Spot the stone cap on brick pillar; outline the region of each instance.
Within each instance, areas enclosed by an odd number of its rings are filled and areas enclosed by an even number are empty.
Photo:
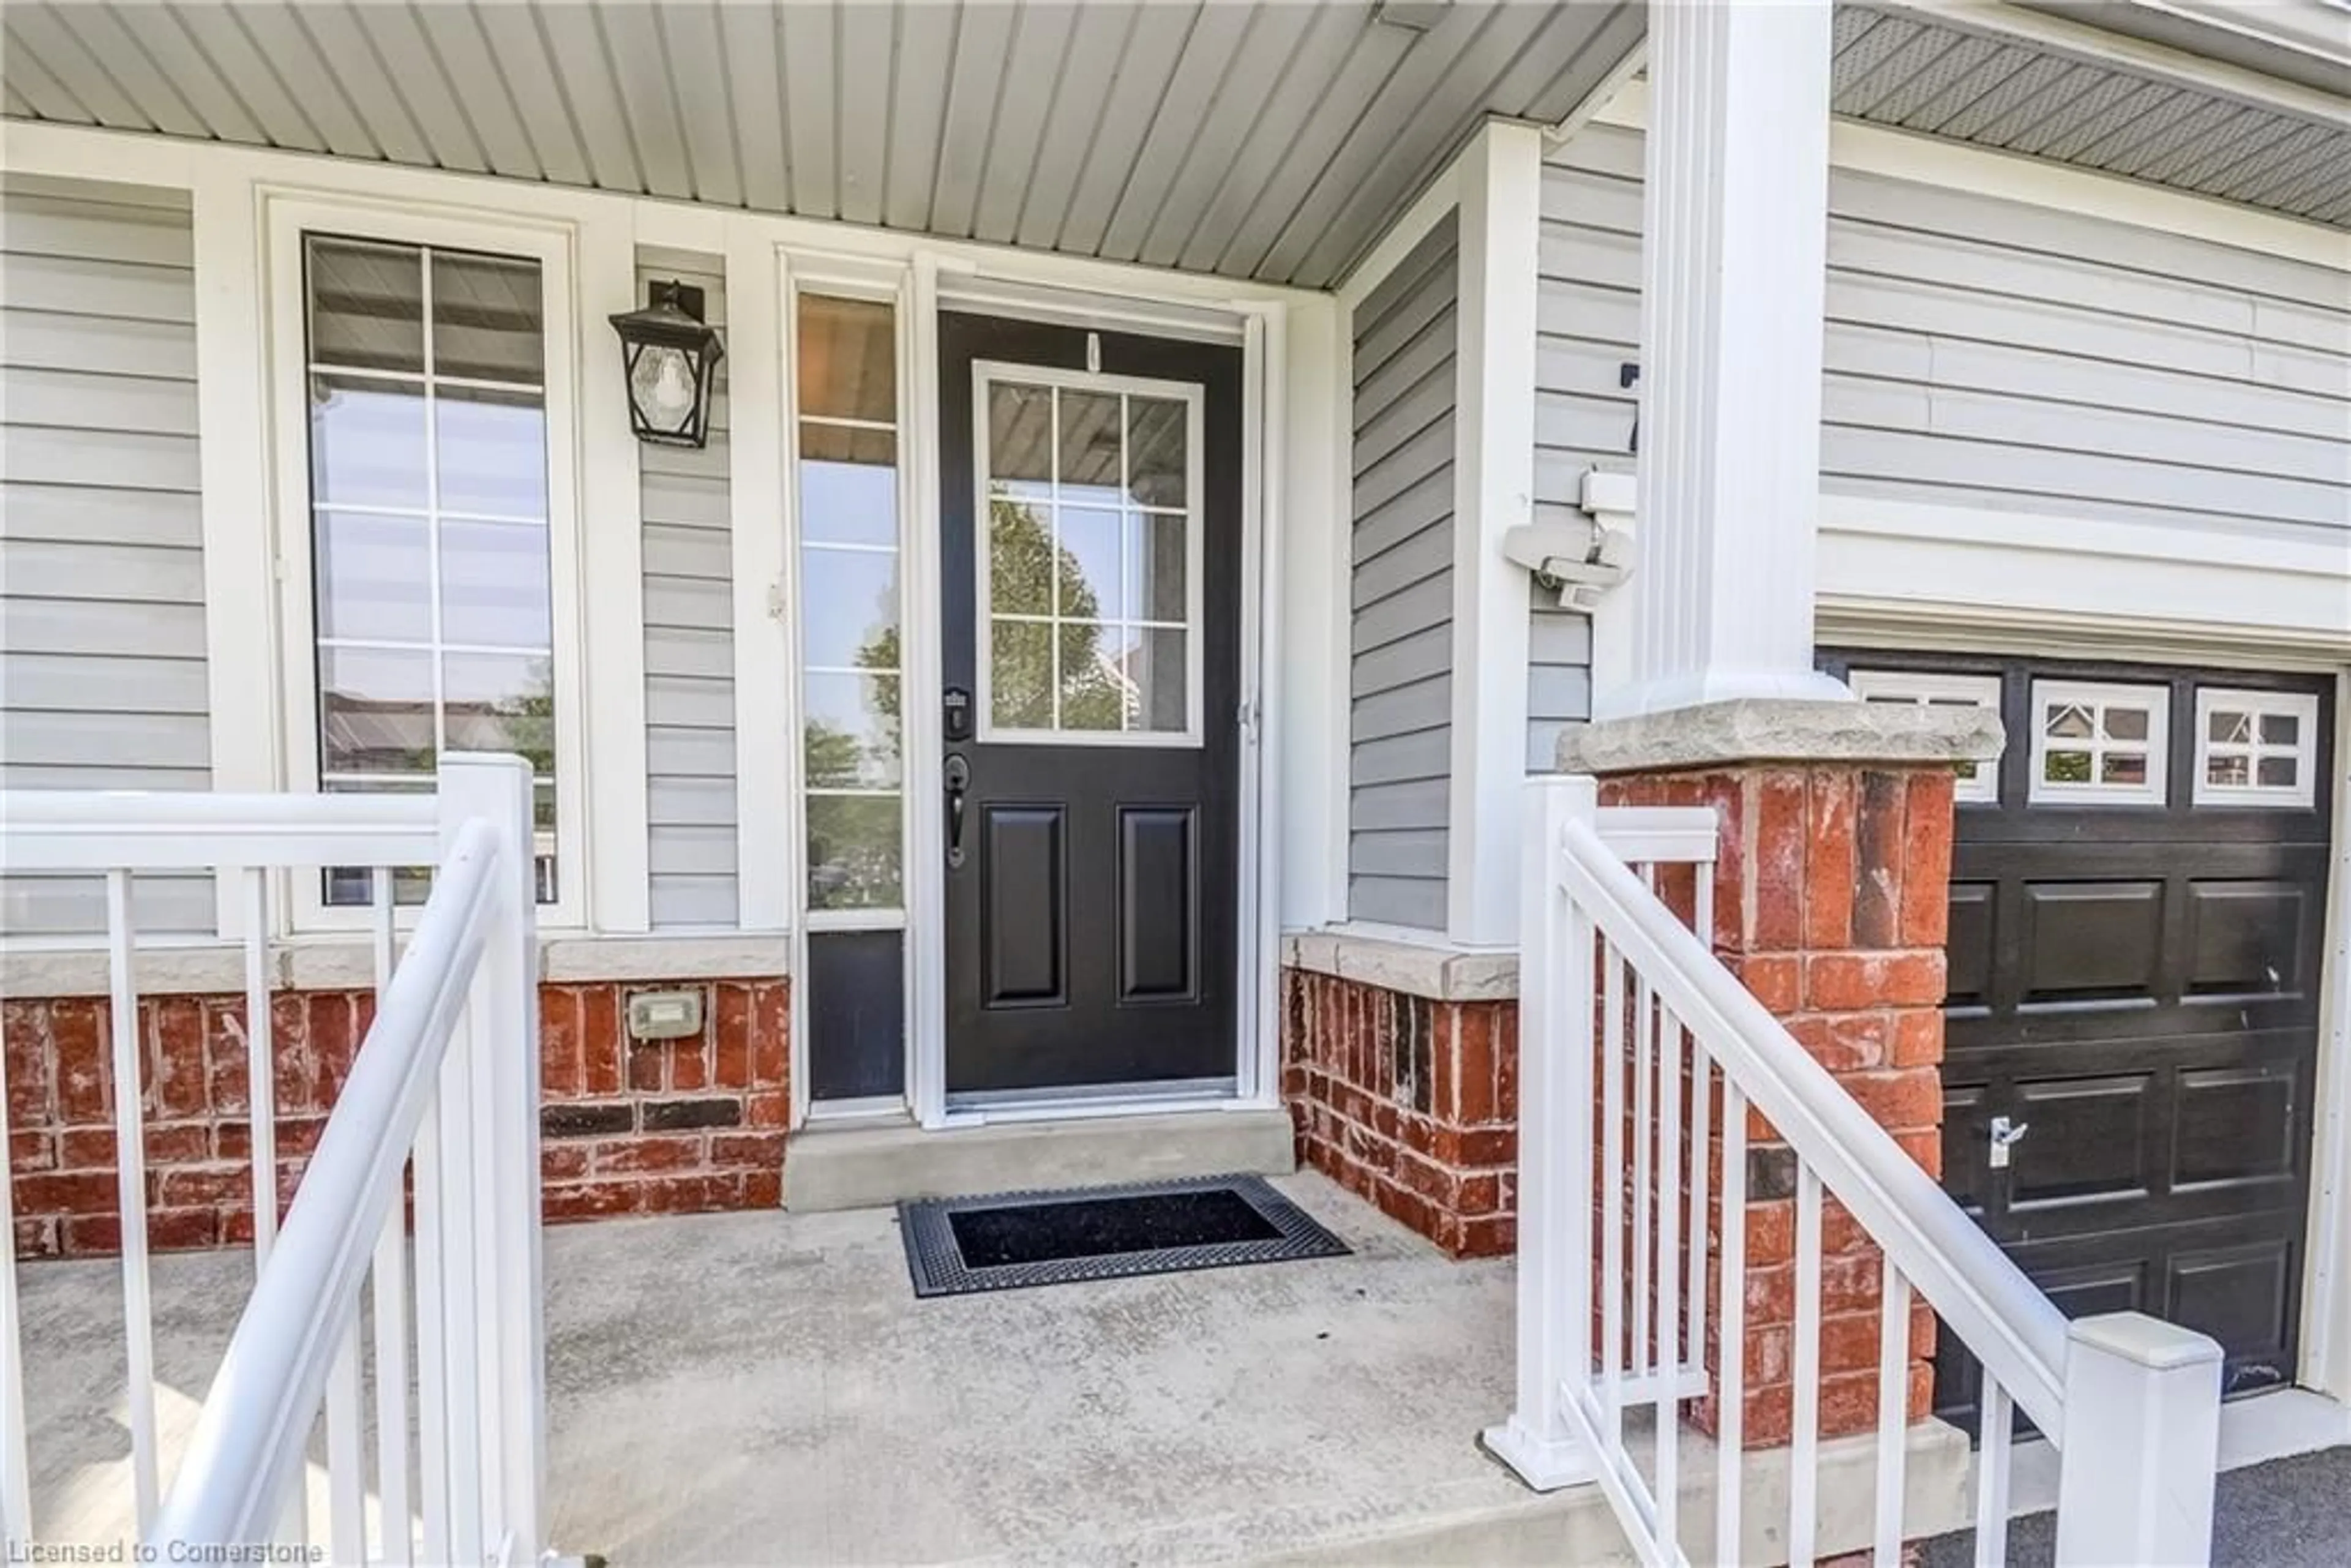
[[[1557,758],[1560,770],[1587,774],[1659,773],[1703,767],[1759,762],[1838,762],[1925,765],[1992,761],[2000,756],[2006,737],[1997,714],[1975,706],[1873,704],[1855,700],[1740,699],[1606,720],[1569,728],[1559,740]]]

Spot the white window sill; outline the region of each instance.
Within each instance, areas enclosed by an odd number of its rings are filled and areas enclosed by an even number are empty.
[[[551,934],[539,939],[539,979],[544,983],[768,978],[789,974],[791,943],[785,933],[726,933],[611,936]],[[244,949],[235,943],[201,942],[185,945],[141,946],[134,958],[135,983],[141,995],[240,994],[246,989]],[[102,947],[27,948],[19,945],[0,955],[0,996],[21,998],[106,995],[110,988],[107,954]],[[274,989],[319,990],[368,988],[374,983],[371,946],[366,938],[329,937],[272,942],[267,956]]]
[[[1434,1000],[1448,1002],[1512,1000],[1518,996],[1518,956],[1513,952],[1460,948],[1437,942],[1419,944],[1337,930],[1286,933],[1281,939],[1281,966]]]

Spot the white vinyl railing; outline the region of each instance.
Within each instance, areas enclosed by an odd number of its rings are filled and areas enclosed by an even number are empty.
[[[534,1563],[543,1552],[544,1386],[538,1211],[538,1038],[531,772],[521,758],[446,754],[433,795],[198,795],[41,792],[0,794],[0,871],[100,873],[106,877],[131,1472],[128,1519],[164,1562],[192,1548],[315,1544],[332,1563]],[[138,1030],[138,962],[129,895],[136,872],[203,870],[241,881],[256,1281],[166,1488],[159,1435]],[[371,867],[376,1012],[281,1225],[278,1211],[268,943],[282,883],[331,867]],[[43,1539],[31,1486],[16,1267],[0,1268],[0,1537],[17,1543]],[[435,866],[431,892],[398,954],[392,868]],[[13,1236],[6,1173],[0,1169],[0,1236]],[[312,1448],[323,1423],[323,1465]]]
[[[2216,1465],[2220,1350],[2208,1337],[2133,1312],[2071,1322],[1736,978],[1658,895],[1657,862],[1678,859],[1628,828],[1687,813],[1601,809],[1590,778],[1531,779],[1520,973],[1520,1150],[1516,1409],[1488,1443],[1537,1489],[1596,1480],[1645,1563],[1806,1563],[1867,1545],[1881,1566],[1901,1562],[1911,1443],[1912,1297],[1921,1298],[1982,1367],[1975,1513],[1977,1562],[2001,1563],[2006,1551],[2012,1413],[2019,1409],[2058,1451],[2057,1563],[2204,1563],[2208,1559]],[[1794,1161],[1793,1303],[1785,1520],[1747,1517],[1762,1472],[1745,1452],[1748,1127],[1751,1107]],[[1837,1201],[1880,1254],[1874,1451],[1864,1468],[1874,1504],[1865,1539],[1826,1540],[1822,1492],[1823,1210]],[[1682,1404],[1715,1390],[1713,1476],[1681,1474]],[[1701,862],[1695,878],[1696,931],[1711,933],[1712,868]],[[1685,1507],[1710,1479],[1714,1502],[1685,1542]]]

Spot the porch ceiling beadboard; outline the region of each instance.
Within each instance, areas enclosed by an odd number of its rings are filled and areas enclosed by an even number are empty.
[[[2330,119],[2251,101],[2071,51],[2063,44],[1867,6],[1840,5],[1836,12],[1834,109],[1842,115],[1943,138],[2090,168],[2335,225],[2351,225],[2351,99]]]
[[[11,4],[5,19],[5,113],[712,203],[1313,287],[1339,279],[1485,115],[1562,120],[1638,41],[1641,4],[1456,4],[1425,31],[1380,19],[1373,4],[1158,4],[393,5],[321,0],[301,5]]]

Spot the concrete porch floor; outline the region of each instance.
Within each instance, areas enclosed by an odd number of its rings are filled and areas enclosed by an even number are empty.
[[[893,1211],[747,1214],[604,1222],[547,1232],[550,1499],[556,1547],[638,1565],[987,1562],[1030,1563],[1558,1562],[1614,1558],[1623,1540],[1593,1488],[1538,1498],[1477,1448],[1476,1433],[1509,1410],[1513,1273],[1508,1260],[1461,1264],[1311,1173],[1276,1183],[1352,1245],[1353,1257],[926,1301],[913,1300]],[[126,1534],[127,1452],[115,1264],[97,1261],[33,1264],[20,1270],[39,1524],[45,1538],[99,1541]],[[157,1338],[167,1477],[251,1278],[248,1253],[159,1258]]]
[[[550,1500],[555,1546],[629,1568],[649,1565],[916,1563],[1593,1564],[1631,1560],[1596,1487],[1537,1497],[1478,1449],[1474,1437],[1510,1405],[1513,1274],[1509,1260],[1458,1264],[1314,1174],[1276,1183],[1356,1249],[1348,1258],[915,1301],[892,1212],[769,1213],[607,1222],[547,1232]],[[20,1271],[37,1525],[47,1541],[102,1542],[128,1536],[128,1462],[116,1265],[92,1261],[26,1265]],[[2227,1564],[2338,1563],[2351,1546],[2351,1449],[2224,1475],[2213,1562]],[[156,1339],[166,1477],[208,1385],[250,1277],[249,1253],[223,1252],[158,1259]],[[1850,1455],[1823,1453],[1823,1499],[1868,1496],[1866,1443]],[[2045,1519],[2015,1525],[2020,1561],[2046,1560]],[[1784,1465],[1750,1506],[1760,1516],[1784,1509]],[[1930,1545],[1928,1563],[1965,1560],[1964,1537]],[[1703,1531],[1710,1503],[1686,1493],[1685,1525]],[[1709,1475],[1708,1458],[1685,1443],[1685,1475]]]

